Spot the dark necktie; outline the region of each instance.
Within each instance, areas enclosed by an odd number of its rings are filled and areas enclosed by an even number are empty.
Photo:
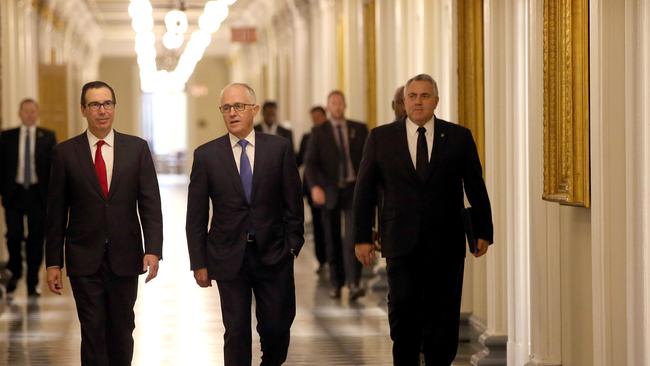
[[[337,129],[339,145],[339,167],[340,177],[339,181],[341,185],[345,185],[348,177],[348,173],[347,156],[345,146],[344,136],[342,131],[343,127],[341,124],[337,124]]]
[[[240,177],[245,194],[246,198],[249,203],[251,202],[252,178],[252,172],[251,165],[246,152],[246,147],[248,144],[248,140],[241,140],[237,143],[242,147],[242,152],[240,158]]]
[[[100,140],[96,143],[95,166],[95,170],[103,193],[105,198],[108,198],[108,192],[107,171],[104,159],[102,153],[102,147],[105,143],[105,140]]]
[[[417,175],[418,174],[422,181],[426,180],[429,165],[428,158],[428,148],[426,138],[425,136],[426,130],[424,127],[420,127],[417,129],[418,135],[417,143],[416,166]]]
[[[31,142],[30,129],[26,127],[24,150],[24,167],[23,186],[25,189],[29,189],[31,182]]]

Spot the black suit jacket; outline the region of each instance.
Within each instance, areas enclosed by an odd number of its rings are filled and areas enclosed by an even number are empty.
[[[427,180],[422,181],[417,174],[408,151],[405,121],[401,120],[373,129],[368,139],[359,171],[354,200],[355,232],[355,243],[372,242],[371,228],[376,204],[380,201],[380,232],[383,256],[391,258],[409,255],[419,242],[424,242],[442,255],[462,258],[465,254],[465,240],[461,212],[464,205],[463,186],[471,205],[476,212],[475,232],[477,237],[492,242],[493,232],[490,203],[482,176],[482,170],[475,144],[470,131],[464,127],[435,118],[434,139]]]
[[[332,125],[330,121],[326,122],[312,129],[310,140],[307,149],[305,160],[305,174],[307,181],[309,187],[320,186],[325,191],[326,197],[325,207],[332,210],[336,205],[338,201],[339,189],[339,152]],[[361,158],[365,141],[368,135],[368,131],[365,124],[347,119],[349,153],[354,171],[358,175]]]
[[[291,258],[290,249],[297,255],[304,243],[303,210],[299,177],[294,155],[288,140],[280,137],[256,132],[251,202],[247,202],[234,158],[228,134],[198,147],[195,151],[189,186],[186,230],[190,260],[192,270],[207,268],[210,279],[223,280],[233,279],[238,273],[247,247],[246,236],[251,224],[256,238],[256,243],[261,261],[269,266]],[[209,206],[212,202],[212,216],[209,221]]]
[[[159,188],[151,154],[146,141],[137,137],[115,132],[113,172],[108,198],[104,197],[96,174],[86,133],[63,142],[55,147],[52,159],[52,169],[48,197],[46,247],[46,266],[64,266],[64,250],[68,276],[87,276],[97,272],[106,254],[113,272],[121,277],[142,274],[142,260],[145,253],[162,257],[163,230]],[[144,251],[142,235],[144,233]]]
[[[10,204],[15,194],[19,154],[19,144],[20,128],[14,128],[0,133],[0,191],[5,205]],[[50,173],[50,163],[51,153],[56,143],[55,132],[37,126],[36,130],[34,156],[35,168],[38,180],[38,187],[42,198],[42,202],[46,202],[48,184]]]
[[[276,130],[277,135],[285,138],[289,140],[290,141],[291,151],[294,152],[294,144],[292,131],[283,127],[279,125],[277,125]],[[257,132],[264,133],[262,129],[261,123],[265,122],[261,122],[254,126],[255,131]]]

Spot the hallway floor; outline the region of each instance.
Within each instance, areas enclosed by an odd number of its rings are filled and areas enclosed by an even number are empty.
[[[183,178],[161,175],[160,183],[164,216],[165,239],[164,254],[158,277],[146,285],[142,275],[136,307],[135,351],[133,365],[222,365],[223,329],[217,288],[200,289],[195,283],[190,270],[184,231],[187,181]],[[297,296],[297,315],[292,328],[290,349],[286,365],[391,365],[391,348],[383,293],[369,293],[356,303],[348,303],[345,290],[341,300],[330,300],[326,281],[314,272],[316,264],[309,241],[296,261],[295,276]],[[40,298],[27,299],[26,290],[22,282],[12,299],[0,311],[0,365],[28,365],[33,366],[78,365],[80,340],[79,326],[69,284],[64,287],[64,296],[50,294],[42,280]],[[254,333],[253,364],[259,364],[259,340]],[[457,365],[466,365],[470,354],[463,354],[464,347],[460,345]]]

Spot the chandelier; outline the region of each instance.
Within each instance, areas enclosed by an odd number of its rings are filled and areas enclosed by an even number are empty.
[[[192,33],[187,42],[174,70],[158,70],[156,62],[157,52],[155,46],[156,38],[153,32],[154,23],[152,13],[153,11],[150,0],[130,0],[128,11],[132,21],[132,27],[136,34],[135,39],[135,49],[140,72],[141,90],[145,92],[162,91],[179,91],[183,90],[187,81],[193,72],[197,63],[202,57],[211,40],[212,35],[218,30],[221,24],[227,17],[229,7],[237,0],[215,0],[207,1],[198,20],[198,29]],[[162,39],[163,46],[170,50],[180,49],[185,42],[185,35],[189,26],[184,4],[182,0],[178,9],[170,10],[164,17],[166,31]]]

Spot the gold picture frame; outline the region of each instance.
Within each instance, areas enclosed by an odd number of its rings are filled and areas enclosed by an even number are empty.
[[[543,199],[569,205],[590,207],[589,115],[589,55],[588,0],[544,0],[543,50],[544,54],[544,186]]]

